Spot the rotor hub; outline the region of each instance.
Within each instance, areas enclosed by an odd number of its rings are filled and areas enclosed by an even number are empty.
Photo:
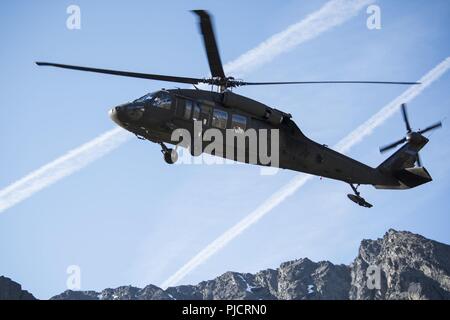
[[[416,132],[410,132],[412,133],[408,133],[406,137],[407,141],[413,144],[419,144],[423,139],[422,135],[420,133]]]

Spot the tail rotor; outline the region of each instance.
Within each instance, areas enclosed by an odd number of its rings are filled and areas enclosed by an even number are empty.
[[[431,125],[424,129],[416,131],[413,131],[410,124],[409,119],[406,108],[406,104],[401,104],[401,110],[406,129],[406,136],[401,139],[397,141],[387,145],[380,148],[380,153],[384,153],[398,146],[407,142],[412,142],[410,143],[418,142],[423,139],[422,135],[433,130],[437,129],[442,127],[442,123],[438,122],[432,125]],[[419,154],[417,154],[416,164],[418,167],[422,167],[422,162],[420,158]]]

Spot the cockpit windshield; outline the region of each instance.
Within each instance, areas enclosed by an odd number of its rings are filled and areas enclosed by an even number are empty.
[[[152,92],[154,93],[149,93],[133,101],[134,102],[136,103],[140,103],[148,101],[152,99],[153,99],[156,94],[156,92]]]
[[[148,93],[140,98],[133,101],[133,105],[140,107],[141,106],[148,106],[160,108],[170,110],[172,105],[172,99],[171,95],[167,92],[163,91],[158,91],[156,92]]]

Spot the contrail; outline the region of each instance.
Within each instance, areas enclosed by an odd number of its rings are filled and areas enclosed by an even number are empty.
[[[274,35],[253,49],[243,54],[239,58],[225,66],[225,71],[230,74],[239,77],[241,73],[246,73],[265,63],[269,62],[282,53],[286,52],[298,45],[314,38],[326,31],[342,24],[359,13],[361,9],[374,2],[374,0],[334,0],[328,2],[318,10],[309,15],[304,19],[290,26],[283,31]]]
[[[62,156],[34,171],[0,191],[0,213],[31,196],[35,193],[51,185],[61,179],[83,168],[92,162],[102,157],[118,147],[132,136],[128,132],[118,127],[102,134],[96,138],[68,152]]]
[[[408,89],[402,94],[392,101],[382,109],[339,142],[335,147],[340,152],[346,152],[354,145],[358,143],[373,132],[374,129],[379,126],[396,112],[402,103],[406,103],[412,100],[435,81],[439,79],[443,74],[447,72],[450,66],[450,57],[449,56],[419,80],[421,85],[417,86],[413,86]]]
[[[225,246],[231,241],[285,200],[294,193],[309,180],[313,177],[305,174],[299,174],[248,215],[213,241],[202,250],[165,281],[161,286],[163,289],[176,284],[180,281],[188,274]],[[412,86],[384,107],[369,119],[337,143],[334,148],[338,151],[343,153],[347,152],[364,138],[372,133],[374,129],[383,123],[397,111],[401,103],[406,103],[412,100],[435,81],[439,79],[450,67],[450,57],[448,57],[419,80],[423,84],[419,86]]]
[[[225,65],[226,73],[238,76],[272,60],[277,56],[304,42],[312,39],[324,32],[343,23],[355,15],[365,6],[373,2],[375,0],[331,0],[318,10],[299,22],[289,27],[285,30],[271,37],[255,48],[242,55],[235,60]],[[103,134],[91,141],[71,151],[31,173],[0,191],[0,213],[9,208],[30,197],[37,192],[65,177],[81,169],[95,160],[100,158],[115,149],[128,140],[129,135],[119,127]]]

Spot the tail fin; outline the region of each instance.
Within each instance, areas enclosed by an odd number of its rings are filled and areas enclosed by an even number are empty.
[[[376,188],[395,189],[404,189],[413,188],[433,180],[425,168],[423,169],[418,152],[427,144],[429,140],[423,136],[423,134],[442,127],[442,123],[438,122],[421,130],[413,131],[409,122],[406,108],[406,104],[402,104],[401,109],[407,133],[405,137],[384,147],[380,148],[380,152],[384,152],[395,148],[399,145],[404,144],[401,148],[379,166],[376,170],[387,180],[380,183],[384,185],[375,186]]]
[[[380,189],[406,189],[413,188],[432,181],[432,178],[428,172],[424,167],[415,167],[415,164],[418,158],[418,153],[425,145],[429,140],[422,136],[424,140],[419,144],[407,143],[387,159],[377,168],[382,174],[391,176],[399,182],[398,186],[379,185],[374,187]]]

